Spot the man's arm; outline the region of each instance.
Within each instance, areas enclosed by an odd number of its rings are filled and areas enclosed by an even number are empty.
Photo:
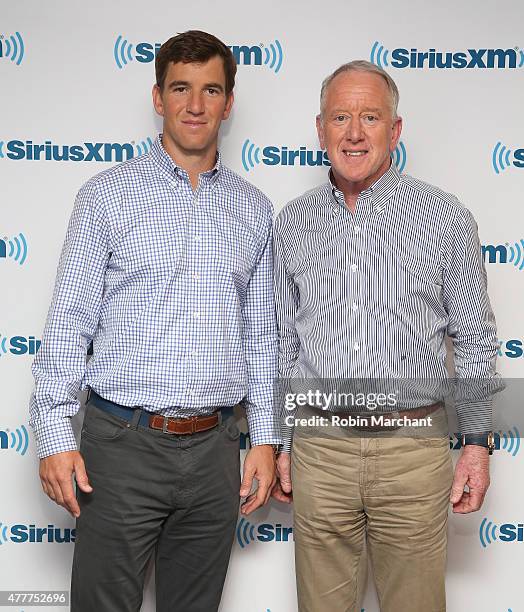
[[[456,405],[460,433],[477,433],[490,431],[492,427],[492,402],[491,395],[496,385],[495,365],[498,345],[495,320],[488,297],[486,276],[476,224],[470,212],[461,208],[447,238],[445,253],[443,299],[449,317],[448,332],[454,347],[455,369],[458,386]],[[455,513],[467,513],[480,509],[489,484],[489,465],[488,450],[480,446],[466,445],[457,463],[450,501]],[[463,490],[467,484],[469,492]]]
[[[32,369],[35,380],[35,388],[30,400],[30,423],[34,430],[40,462],[40,474],[44,491],[53,499],[77,516],[80,512],[73,493],[71,477],[75,471],[79,486],[86,491],[90,490],[82,459],[78,452],[70,418],[79,410],[78,392],[85,371],[87,349],[93,338],[98,322],[104,286],[105,271],[110,254],[109,247],[109,232],[106,215],[97,193],[95,184],[91,181],[84,186],[78,194],[68,228],[58,268],[54,292],[40,348],[34,361]]]
[[[286,419],[293,419],[295,411],[286,409],[285,395],[289,389],[289,384],[299,353],[300,342],[295,325],[295,320],[299,304],[299,297],[297,288],[288,270],[288,255],[285,248],[285,238],[283,234],[283,221],[281,215],[275,221],[274,238],[275,298],[279,339],[278,367],[279,379],[278,400],[280,409],[283,443],[282,451],[277,460],[277,473],[279,481],[273,490],[273,496],[280,501],[289,502],[292,489],[290,456],[292,444],[293,427],[286,423]]]
[[[265,223],[263,248],[249,283],[242,312],[244,353],[246,357],[248,373],[248,392],[245,399],[246,413],[252,447],[244,461],[243,476],[240,492],[241,498],[249,495],[254,477],[258,482],[258,489],[247,498],[241,509],[244,514],[249,514],[268,501],[275,479],[274,445],[281,445],[280,425],[275,411],[274,392],[274,385],[277,372],[277,338],[273,289],[272,225],[272,212],[269,206]]]

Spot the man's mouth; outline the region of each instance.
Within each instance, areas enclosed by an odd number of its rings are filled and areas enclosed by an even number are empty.
[[[348,157],[359,157],[364,155],[369,151],[365,150],[362,150],[354,151],[344,150],[343,153]]]

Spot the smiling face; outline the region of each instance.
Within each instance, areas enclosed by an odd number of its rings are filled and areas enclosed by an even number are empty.
[[[181,167],[185,167],[185,162],[195,164],[195,159],[213,165],[215,160],[219,128],[222,121],[228,118],[233,102],[233,94],[227,96],[225,92],[225,77],[223,61],[218,55],[203,63],[192,62],[188,63],[179,62],[170,64],[161,90],[156,84],[153,89],[153,101],[156,112],[163,117],[163,146],[168,153]]]
[[[357,194],[366,189],[375,182],[388,170],[390,163],[390,155],[397,145],[400,136],[402,122],[400,118],[393,118],[390,95],[386,82],[379,74],[350,70],[339,74],[328,84],[321,116],[317,117],[317,130],[321,146],[326,149],[332,165],[332,171],[337,187],[345,194]]]

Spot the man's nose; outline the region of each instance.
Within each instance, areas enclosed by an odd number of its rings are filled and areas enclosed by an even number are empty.
[[[353,142],[358,142],[362,137],[362,128],[361,123],[359,117],[355,118],[352,118],[348,123],[346,134],[347,139]]]
[[[204,111],[203,97],[201,93],[197,92],[191,92],[188,99],[186,108],[187,112],[195,115],[202,114]]]

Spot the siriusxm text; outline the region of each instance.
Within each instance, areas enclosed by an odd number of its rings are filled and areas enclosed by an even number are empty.
[[[134,158],[135,150],[132,143],[117,143],[85,142],[81,144],[55,144],[49,140],[42,143],[34,143],[30,140],[23,141],[19,140],[11,140],[6,143],[5,156],[12,160],[51,161],[96,162],[119,162]]]
[[[506,49],[470,49],[454,52],[442,51],[432,48],[426,51],[420,51],[415,48],[408,49],[404,48],[395,48],[391,54],[391,66],[398,68],[462,69],[480,69],[517,68],[520,64],[520,58],[517,50],[512,48]]]

